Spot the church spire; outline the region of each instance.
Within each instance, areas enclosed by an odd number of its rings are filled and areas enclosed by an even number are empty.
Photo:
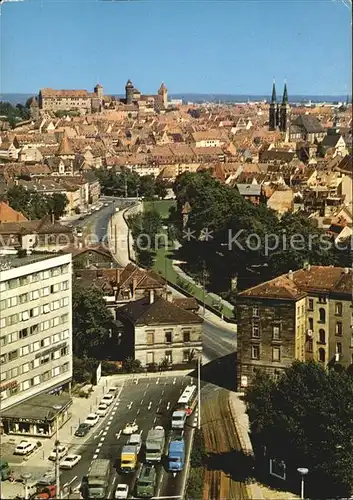
[[[277,100],[276,93],[275,81],[273,79],[273,83],[272,94],[271,103],[276,103]]]
[[[283,95],[282,104],[288,104],[288,94],[286,81],[284,85],[284,90]]]

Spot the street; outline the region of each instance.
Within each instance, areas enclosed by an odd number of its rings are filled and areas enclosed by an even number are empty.
[[[174,377],[171,373],[170,377],[139,378],[138,383],[131,380],[125,382],[122,387],[121,393],[111,406],[109,412],[86,438],[72,438],[74,443],[77,441],[77,446],[71,448],[70,453],[77,453],[83,456],[80,463],[73,470],[61,472],[61,484],[65,494],[68,485],[74,489],[79,487],[83,477],[87,475],[93,460],[98,459],[109,459],[112,467],[108,493],[108,498],[112,498],[117,484],[122,483],[128,484],[132,494],[140,466],[134,474],[122,474],[113,467],[119,463],[121,449],[126,444],[128,437],[121,434],[126,424],[135,420],[139,427],[139,432],[142,432],[142,439],[144,443],[149,430],[157,425],[161,425],[165,428],[167,437],[170,430],[171,415],[175,404],[186,385],[190,383],[190,377]],[[167,471],[167,461],[163,460],[162,464],[157,466],[156,496],[179,496],[185,485],[185,469],[174,478],[172,474]],[[194,417],[191,416],[185,430],[186,452],[190,447]],[[144,447],[143,445],[138,459],[141,465],[144,455]],[[168,451],[168,438],[165,448],[165,455]],[[68,445],[72,443],[62,443]]]

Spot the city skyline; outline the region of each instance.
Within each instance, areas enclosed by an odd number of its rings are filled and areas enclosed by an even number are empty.
[[[167,2],[162,4],[157,2],[86,2],[82,0],[73,3],[49,1],[32,1],[7,4],[2,5],[1,28],[2,47],[1,52],[1,93],[37,93],[40,88],[91,88],[98,82],[102,84],[107,94],[121,94],[128,77],[142,92],[152,93],[164,80],[171,95],[184,93],[246,95],[269,95],[273,77],[280,88],[286,79],[290,95],[351,95],[350,54],[350,12],[339,2],[308,2],[304,7],[302,2],[223,2],[216,7],[215,2],[207,2],[200,7],[200,2]],[[178,29],[171,30],[171,19]],[[27,20],[31,17],[30,30]],[[323,54],[326,62],[322,63]]]

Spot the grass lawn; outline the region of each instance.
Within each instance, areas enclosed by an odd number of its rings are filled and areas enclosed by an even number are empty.
[[[143,201],[144,211],[149,211],[154,210],[159,213],[162,218],[165,219],[169,217],[169,208],[173,206],[177,206],[175,200],[157,200],[153,201]]]
[[[155,262],[153,269],[164,277],[170,282],[179,286],[183,286],[178,279],[178,275],[173,268],[172,263],[173,250],[170,246],[170,248],[161,247],[157,252]],[[186,283],[188,283],[187,291],[200,301],[203,301],[203,292],[202,287],[197,286],[182,278],[181,279]],[[227,307],[223,306],[222,312],[226,317],[230,318],[234,318],[233,312]],[[215,300],[206,293],[205,296],[205,304],[214,307]]]

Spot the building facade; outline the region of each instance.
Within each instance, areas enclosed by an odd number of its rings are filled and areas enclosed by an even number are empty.
[[[48,88],[44,88],[40,90],[38,99],[39,109],[42,111],[50,111],[54,112],[59,111],[79,111],[84,113],[89,112],[96,111],[96,112],[100,111],[103,99],[103,87],[99,84],[95,86],[93,94],[85,90],[59,90]]]
[[[313,360],[325,365],[339,363],[346,368],[353,363],[353,340],[352,269],[348,268],[313,266],[308,265],[303,269],[281,276],[240,293],[237,300],[238,338],[238,357],[237,376],[238,388],[249,386],[256,371],[260,369],[275,376],[292,364],[294,360],[306,361]]]
[[[59,393],[70,390],[72,375],[72,303],[71,254],[56,256],[35,254],[26,257],[8,256],[0,259],[0,339],[1,351],[0,355],[1,371],[0,394],[3,426],[6,419],[4,412],[42,393]],[[29,433],[40,436],[39,430],[33,427],[29,430],[28,425],[11,420],[12,424],[8,431],[15,433]]]

